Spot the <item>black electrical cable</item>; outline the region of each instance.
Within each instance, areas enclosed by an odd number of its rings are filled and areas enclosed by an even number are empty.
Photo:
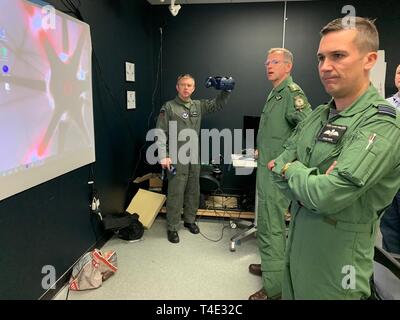
[[[155,99],[159,85],[160,81],[160,74],[162,66],[163,37],[163,30],[160,26],[160,47],[157,60],[158,60],[157,64],[156,79],[152,96],[152,109],[148,117],[147,122],[147,132],[151,126],[151,119],[155,112]],[[94,47],[93,49],[93,64],[99,76],[100,81],[103,85],[111,98],[112,102],[116,105],[120,105],[111,90],[104,78],[99,60],[98,59]],[[64,6],[73,13],[76,17],[82,21],[85,21],[79,9],[81,5],[81,0],[75,0],[78,2],[76,3],[72,0],[61,0]],[[138,160],[136,161],[136,165],[131,176],[134,180],[138,168],[142,160],[143,151],[146,146],[147,142],[143,142],[145,143],[140,147]],[[126,118],[122,116],[120,111],[117,115],[125,121],[130,135],[133,140],[136,135],[130,124]],[[104,114],[105,112],[102,102],[100,104],[103,110]],[[127,188],[129,188],[130,179],[127,183]],[[119,108],[114,109],[113,107],[112,111],[116,110]]]
[[[94,172],[94,164],[93,162],[90,166],[88,181],[88,183],[90,186],[89,210],[91,226],[94,234],[95,235],[96,243],[98,242],[100,238],[98,233],[96,229],[97,224],[95,224],[95,220],[96,222],[98,217],[102,220],[101,214],[99,210],[99,208],[97,208],[97,199],[99,198],[97,194],[97,191],[95,187]],[[94,201],[96,204],[96,208],[94,211],[92,207]]]
[[[159,86],[160,78],[160,74],[162,71],[162,62],[163,40],[163,29],[164,28],[160,27],[160,47],[157,60],[157,64],[156,79],[153,92],[152,95],[152,107],[147,123],[147,130],[148,132],[151,126],[151,119],[155,111],[155,99],[157,91]],[[136,178],[136,176],[137,170],[141,161],[143,149],[144,149],[146,145],[146,141],[141,147],[139,150],[139,157],[136,164],[135,168],[132,174],[132,180]],[[147,161],[146,162],[148,165]]]
[[[62,4],[69,10],[70,10],[70,13],[73,13],[79,20],[84,21],[84,20],[80,12],[79,8],[81,5],[81,1],[79,0],[77,0],[77,4],[76,4],[71,0],[61,0]]]
[[[88,183],[90,186],[90,190],[89,209],[91,226],[97,242],[100,238],[98,233],[96,230],[96,226],[95,222],[99,216],[101,221],[101,214],[97,205],[98,195],[95,185],[94,162],[89,167],[89,172]],[[74,14],[79,20],[84,21],[83,17],[79,9],[81,5],[81,1],[79,0],[75,3],[71,0],[61,0],[62,4],[70,11],[68,13]],[[96,208],[94,212],[92,206],[94,201],[96,202]],[[68,289],[67,298],[68,299],[69,290]],[[97,61],[97,58],[94,60]]]

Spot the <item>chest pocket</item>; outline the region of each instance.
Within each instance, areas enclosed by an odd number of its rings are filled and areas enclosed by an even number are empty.
[[[317,141],[312,151],[310,147],[309,149],[312,154],[309,160],[309,167],[318,167],[321,172],[325,172],[332,164],[334,160],[336,160],[342,150],[342,144],[333,144],[321,141]]]
[[[315,144],[312,151],[312,155],[310,161],[310,166],[315,166],[319,167],[320,171],[323,171],[329,168],[329,167],[338,156],[342,149],[343,144],[347,137],[345,134],[347,130],[347,126],[344,126],[327,123],[322,127],[317,135]]]
[[[191,122],[193,126],[195,126],[200,123],[201,117],[201,113],[200,108],[193,107],[189,112],[189,114],[190,122]]]
[[[176,108],[172,110],[172,115],[171,120],[174,120],[178,122],[178,127],[180,122],[181,126],[182,125],[186,126],[190,124],[190,111],[185,108]]]
[[[389,144],[383,137],[378,136],[374,133],[358,132],[356,136],[349,146],[346,149],[345,156],[338,161],[338,170],[339,174],[356,185],[360,187],[364,186],[373,173],[378,173],[380,167],[382,168],[386,167],[382,165],[385,160],[382,158],[388,156],[387,152],[390,148]]]

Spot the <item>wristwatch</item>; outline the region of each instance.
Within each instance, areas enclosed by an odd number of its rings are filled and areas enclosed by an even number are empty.
[[[283,167],[281,171],[281,174],[284,178],[285,176],[285,174],[289,167],[292,163],[293,162],[289,162],[287,163],[286,163]]]

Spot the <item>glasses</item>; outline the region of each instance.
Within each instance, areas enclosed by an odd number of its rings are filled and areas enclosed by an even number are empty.
[[[264,62],[264,66],[269,66],[270,64],[272,65],[276,65],[280,63],[287,63],[287,61],[282,61],[273,59],[273,60],[268,61],[270,60],[268,60]]]

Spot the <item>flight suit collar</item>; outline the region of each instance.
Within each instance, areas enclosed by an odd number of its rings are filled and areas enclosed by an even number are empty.
[[[285,80],[280,83],[277,87],[273,88],[268,98],[268,101],[277,94],[279,93],[286,87],[290,84],[293,83],[292,77],[289,75]]]
[[[174,100],[176,103],[188,109],[190,109],[190,108],[192,104],[192,99],[189,99],[189,101],[184,101],[177,95],[175,99]]]
[[[376,106],[383,103],[382,102],[377,100],[377,96],[379,96],[379,94],[375,87],[371,84],[370,85],[368,89],[367,89],[365,93],[352,103],[352,105],[347,108],[339,113],[340,116],[345,117],[350,117],[358,113],[362,112],[372,105]],[[334,100],[332,99],[329,103],[328,105],[332,108],[336,108]]]
[[[290,84],[293,83],[292,77],[290,75],[275,88],[274,87],[273,91],[279,92],[281,91]]]

